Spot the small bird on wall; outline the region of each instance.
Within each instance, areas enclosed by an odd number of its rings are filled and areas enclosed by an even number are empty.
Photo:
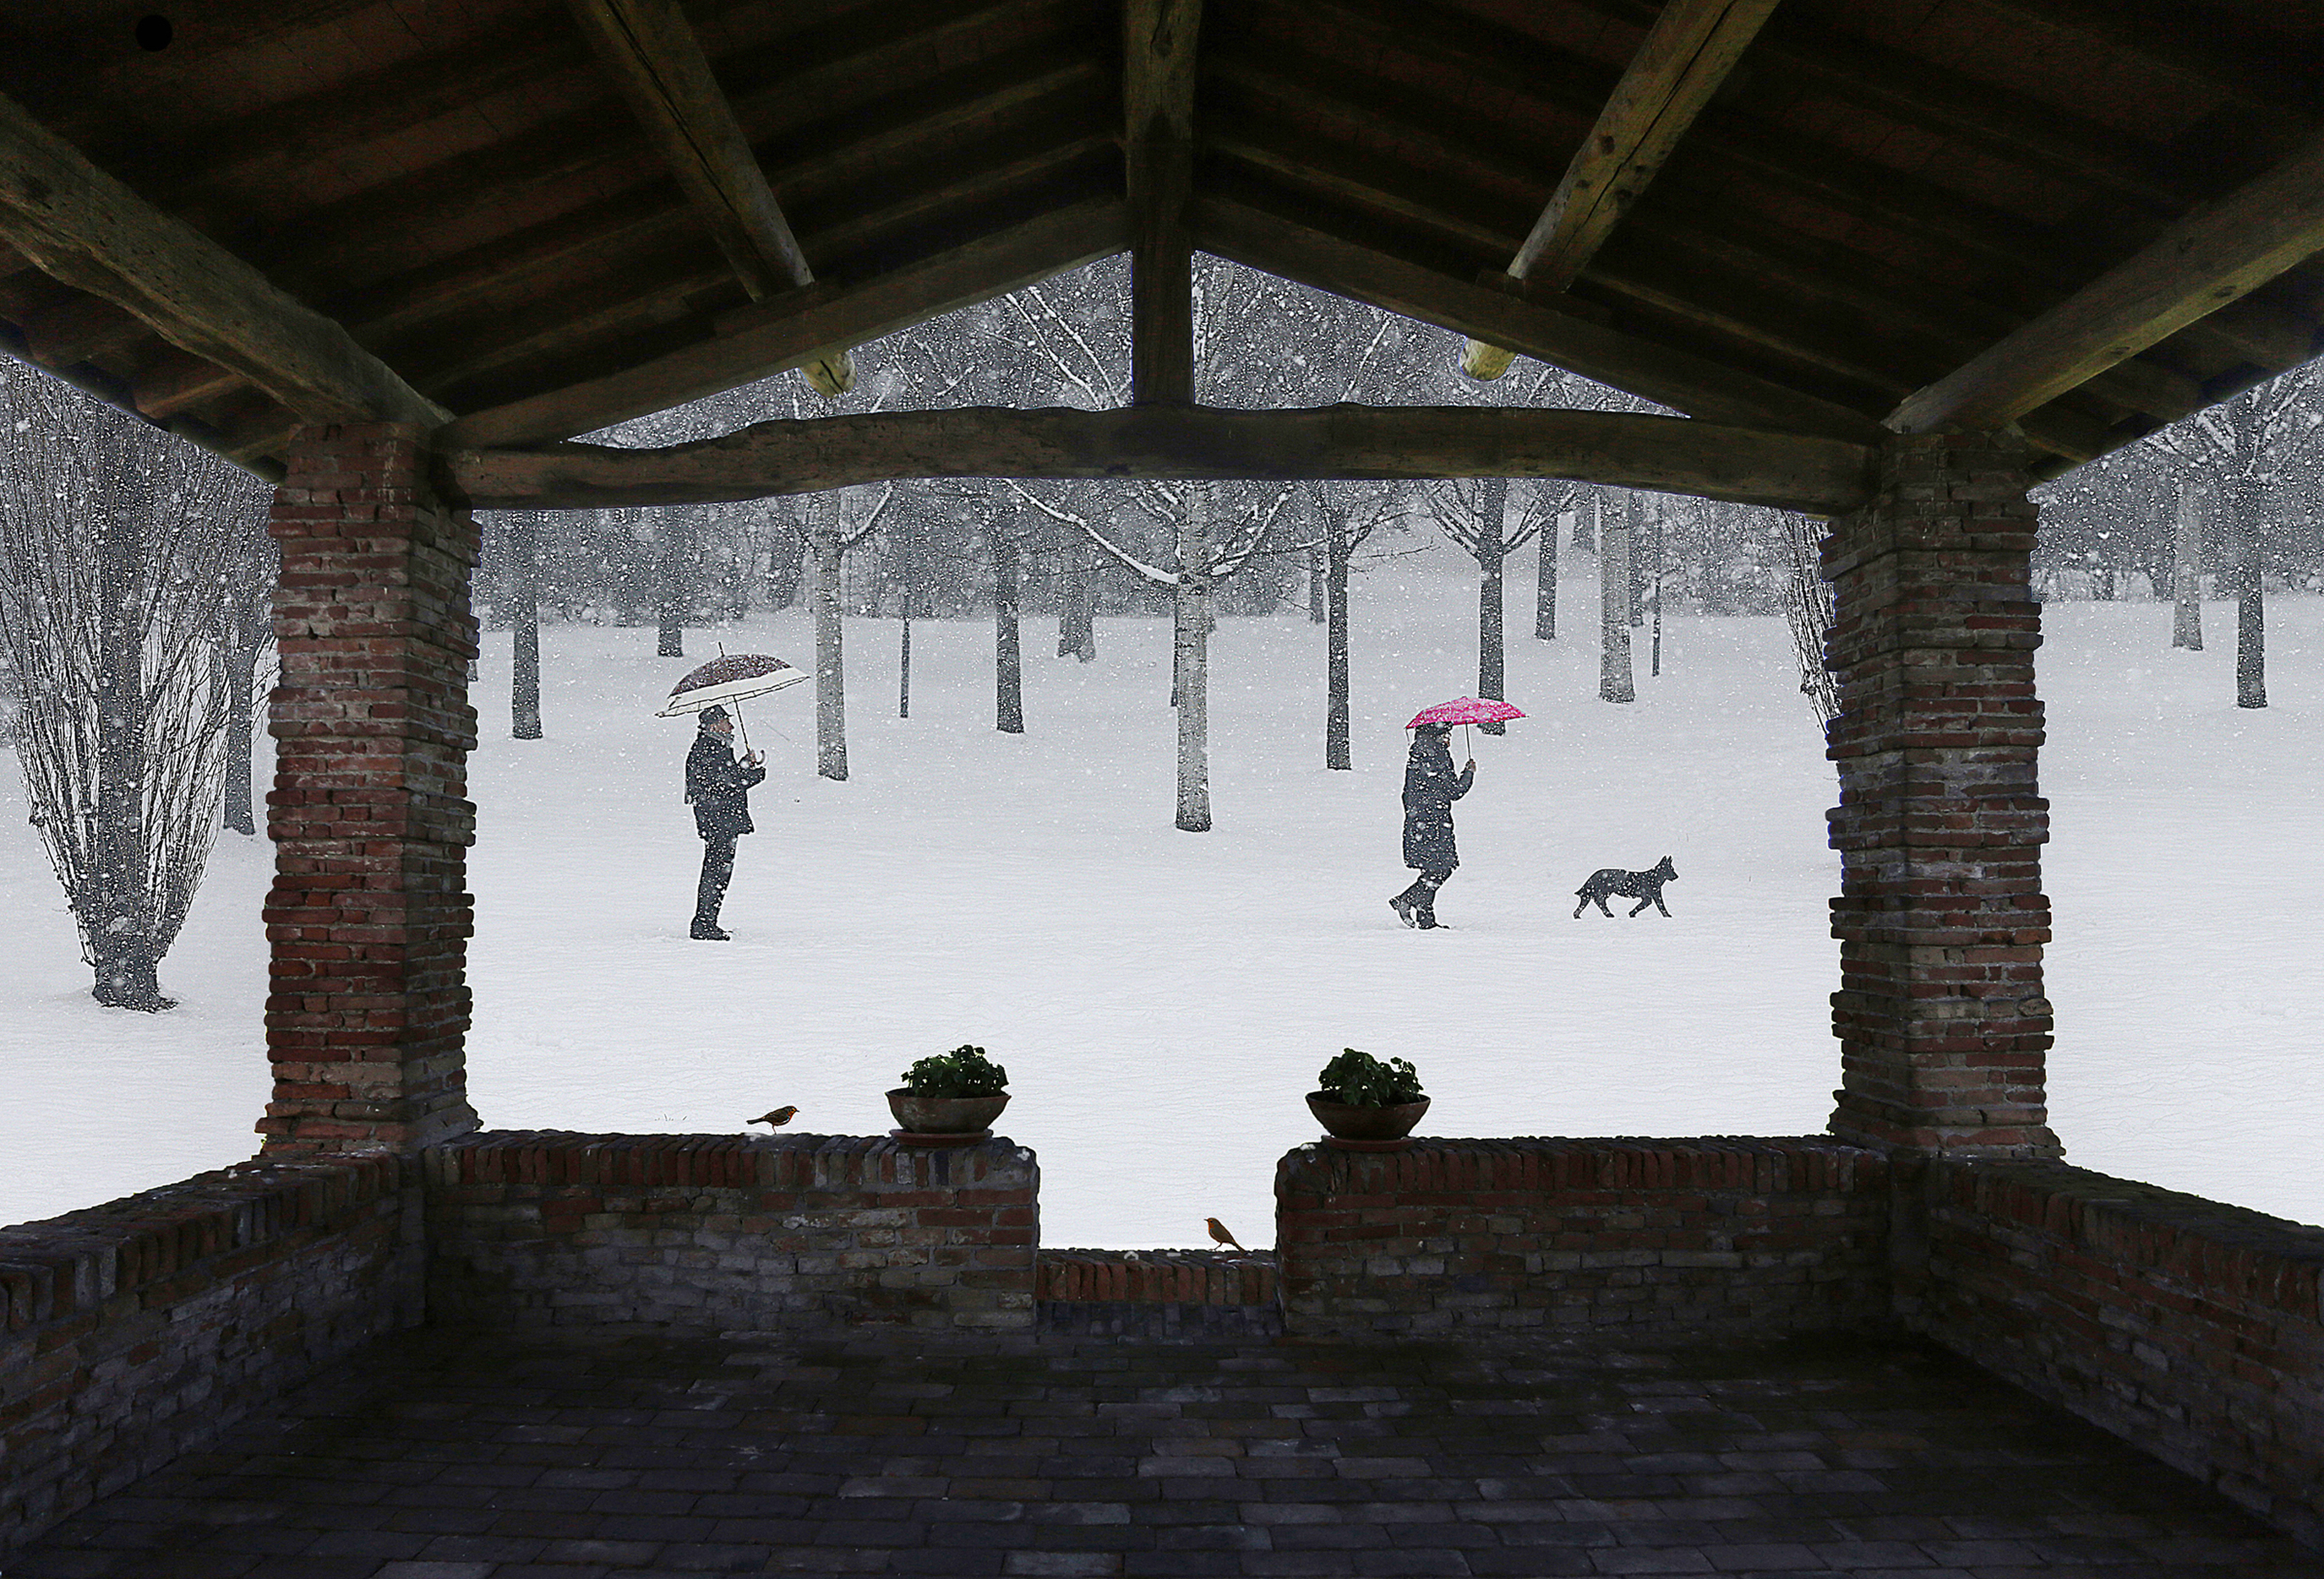
[[[796,1106],[784,1106],[748,1121],[752,1124],[764,1123],[775,1127],[779,1127],[788,1125],[799,1111]]]
[[[1250,1253],[1217,1217],[1209,1217],[1204,1220],[1206,1227],[1213,1243],[1220,1245],[1230,1245],[1239,1252]]]

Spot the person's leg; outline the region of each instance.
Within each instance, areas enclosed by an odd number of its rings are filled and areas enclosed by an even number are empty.
[[[1426,885],[1426,874],[1416,875],[1415,881],[1405,890],[1388,900],[1389,906],[1405,927],[1413,927],[1418,924],[1416,918],[1419,910],[1427,901],[1433,892]]]
[[[724,936],[718,924],[720,908],[731,878],[735,853],[735,840],[730,838],[706,840],[704,859],[697,889],[697,904],[690,934],[696,939],[711,938],[721,939]]]
[[[1434,928],[1439,925],[1434,911],[1434,901],[1437,892],[1452,876],[1452,869],[1423,871],[1414,887],[1421,892],[1415,907],[1415,917],[1412,924],[1420,929]]]

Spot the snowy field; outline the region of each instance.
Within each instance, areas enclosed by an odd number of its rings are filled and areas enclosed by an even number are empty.
[[[1213,833],[1174,831],[1165,620],[1102,620],[1097,664],[1051,660],[1052,626],[1027,622],[1026,736],[993,731],[989,623],[916,625],[912,718],[898,720],[894,622],[850,621],[851,783],[816,778],[807,689],[765,699],[747,717],[770,761],[717,946],[685,939],[699,847],[678,790],[691,725],[650,716],[676,675],[717,647],[812,656],[803,616],[688,634],[688,660],[656,659],[651,629],[544,630],[546,740],[507,739],[507,633],[489,634],[483,681],[470,1095],[488,1127],[733,1132],[749,1115],[792,1102],[805,1132],[884,1132],[882,1093],[913,1058],[973,1040],[1010,1068],[1016,1097],[1002,1129],[1040,1154],[1045,1244],[1130,1247],[1198,1244],[1212,1214],[1255,1245],[1270,1239],[1274,1159],[1314,1134],[1300,1097],[1342,1046],[1414,1059],[1435,1103],[1422,1133],[1455,1135],[1800,1134],[1823,1127],[1838,1071],[1826,1002],[1837,972],[1824,908],[1837,879],[1821,819],[1834,789],[1778,619],[1673,619],[1659,681],[1640,655],[1637,705],[1599,703],[1587,557],[1572,558],[1558,643],[1531,640],[1530,588],[1511,590],[1509,696],[1532,715],[1503,739],[1475,738],[1479,785],[1457,811],[1465,864],[1439,903],[1447,931],[1404,932],[1383,904],[1407,878],[1397,856],[1403,718],[1474,685],[1474,583],[1451,556],[1397,559],[1355,584],[1355,772],[1321,768],[1322,629],[1297,616],[1223,620],[1213,646]],[[2171,652],[2163,605],[2052,604],[2041,674],[2052,730],[2043,776],[2053,806],[2052,1117],[2077,1164],[2324,1223],[2323,949],[2324,602],[2286,597],[2270,608],[2270,710],[2232,706],[2232,609],[2207,607],[2209,652]],[[195,913],[162,972],[182,1008],[154,1018],[98,1009],[10,765],[0,772],[0,1223],[44,1216],[245,1157],[267,1086],[262,1046],[263,841],[222,836]],[[1672,919],[1572,919],[1572,889],[1599,866],[1643,867],[1673,855]]]

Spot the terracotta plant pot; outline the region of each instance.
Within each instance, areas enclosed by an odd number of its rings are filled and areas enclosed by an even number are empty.
[[[1382,1106],[1351,1106],[1340,1102],[1325,1092],[1314,1092],[1305,1097],[1312,1113],[1333,1139],[1357,1149],[1400,1149],[1411,1143],[1407,1136],[1429,1108],[1427,1097],[1413,1103]]]
[[[1009,1093],[985,1097],[925,1097],[913,1094],[908,1088],[897,1088],[886,1093],[887,1100],[899,1126],[898,1138],[919,1136],[952,1136],[982,1137],[1010,1102]]]

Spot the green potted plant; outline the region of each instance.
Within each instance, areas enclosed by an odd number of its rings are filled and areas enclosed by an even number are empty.
[[[1329,1061],[1318,1074],[1319,1089],[1306,1096],[1308,1106],[1331,1137],[1327,1143],[1352,1150],[1399,1150],[1410,1145],[1409,1134],[1430,1106],[1412,1063],[1394,1057],[1385,1062],[1351,1047]]]
[[[964,1044],[950,1052],[919,1059],[903,1074],[905,1084],[885,1094],[899,1126],[895,1137],[910,1144],[966,1144],[988,1136],[991,1124],[1009,1103],[1006,1069],[990,1060],[981,1047]]]

